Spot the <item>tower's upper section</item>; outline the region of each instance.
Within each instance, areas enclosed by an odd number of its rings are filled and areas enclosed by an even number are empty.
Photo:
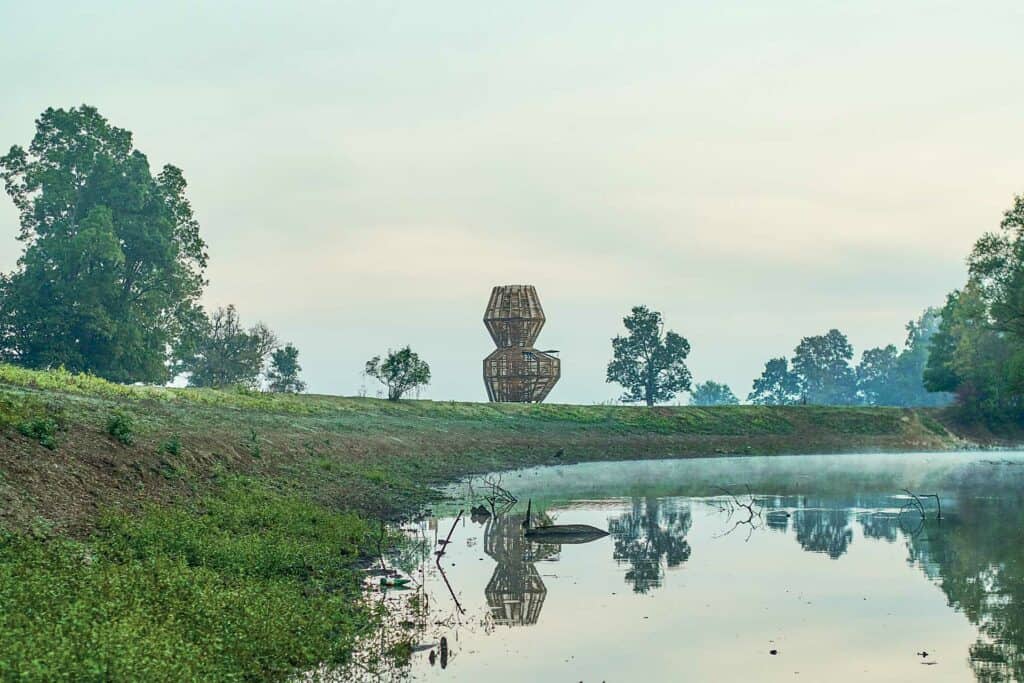
[[[483,320],[497,347],[532,347],[546,321],[535,287],[530,285],[507,285],[494,287]]]

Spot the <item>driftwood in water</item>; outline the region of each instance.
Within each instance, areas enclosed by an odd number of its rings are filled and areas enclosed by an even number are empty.
[[[941,520],[942,518],[941,501],[938,494],[916,494],[907,489],[903,489],[904,493],[913,499],[914,505],[910,505],[904,506],[904,510],[908,507],[916,507],[920,514],[922,520],[926,518],[926,514],[925,509],[921,501],[921,498],[934,498],[936,502],[937,512],[936,519]]]
[[[524,532],[525,538],[531,541],[545,543],[570,544],[577,544],[586,543],[608,535],[608,532],[589,525],[576,524],[546,526],[529,529]]]
[[[526,519],[524,523],[524,537],[530,541],[563,544],[577,544],[589,542],[608,535],[608,532],[590,525],[580,524],[549,525],[545,526],[533,527],[531,513],[532,499],[528,504]]]

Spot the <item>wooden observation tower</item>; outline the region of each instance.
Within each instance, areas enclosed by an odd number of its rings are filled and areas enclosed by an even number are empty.
[[[493,402],[542,402],[560,377],[560,359],[554,355],[558,351],[540,351],[533,347],[546,320],[535,287],[528,285],[494,286],[484,317],[484,323],[498,348],[483,361],[483,374],[489,400]]]

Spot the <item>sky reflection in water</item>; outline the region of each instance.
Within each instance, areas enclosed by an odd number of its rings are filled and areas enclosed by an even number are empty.
[[[425,645],[447,637],[450,653],[446,668],[429,661],[429,649],[414,654],[407,674],[418,680],[510,681],[829,680],[928,681],[1019,680],[1024,674],[1021,652],[1024,645],[1024,456],[1016,453],[989,454],[760,458],[596,464],[505,474],[502,485],[564,523],[583,523],[609,529],[611,536],[583,545],[540,545],[523,541],[521,508],[477,523],[464,517],[457,525],[441,565],[465,614],[460,614],[431,557],[423,568],[432,626],[420,635]],[[941,495],[943,520],[937,521],[933,502],[925,501],[928,519],[908,507],[902,488]],[[421,525],[431,541],[448,533],[453,518],[441,516]],[[744,507],[753,501],[754,519]]]

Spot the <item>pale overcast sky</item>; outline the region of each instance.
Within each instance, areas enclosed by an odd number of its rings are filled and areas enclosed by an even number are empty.
[[[738,2],[193,2],[0,2],[0,60],[4,65],[0,103],[0,148],[29,143],[35,117],[48,106],[96,105],[114,124],[128,128],[155,167],[169,161],[183,168],[211,258],[206,305],[236,304],[246,321],[264,320],[298,347],[311,392],[356,394],[364,360],[389,347],[411,344],[433,367],[429,398],[485,400],[480,361],[493,347],[480,319],[492,284],[534,283],[549,317],[538,346],[562,350],[563,377],[549,401],[592,403],[617,397],[619,389],[603,382],[610,342],[632,304],[648,304],[691,341],[694,379],[727,381],[742,398],[769,356],[789,354],[801,337],[839,327],[857,349],[902,341],[904,323],[963,282],[965,253],[1023,189],[1024,5],[1018,1]],[[0,201],[0,266],[9,271],[20,252],[13,206]]]

